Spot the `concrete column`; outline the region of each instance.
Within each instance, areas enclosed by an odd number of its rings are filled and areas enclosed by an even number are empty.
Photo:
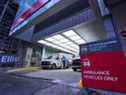
[[[42,61],[45,56],[46,50],[46,46],[43,46],[42,54],[41,61]]]
[[[25,59],[25,63],[26,67],[29,67],[31,63],[32,54],[33,50],[32,48],[27,48]]]

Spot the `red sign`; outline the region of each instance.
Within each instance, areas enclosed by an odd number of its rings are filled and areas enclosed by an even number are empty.
[[[81,46],[81,57],[82,71],[82,75],[83,83],[84,87],[90,88],[99,89],[105,90],[118,92],[125,93],[126,93],[126,58],[123,51],[122,52],[121,47],[118,41],[114,40],[110,41],[109,41],[97,43],[89,44]],[[88,48],[88,51],[84,51],[83,47],[84,48]]]

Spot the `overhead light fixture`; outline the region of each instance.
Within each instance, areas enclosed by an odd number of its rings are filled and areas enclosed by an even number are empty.
[[[59,40],[62,39],[66,39],[64,37],[58,34],[58,35],[53,36],[52,38]]]
[[[79,50],[74,47],[70,47],[69,44],[74,44],[76,43],[74,43],[65,37],[59,34],[45,39],[46,41],[50,41],[49,42],[61,47],[62,47],[69,50],[76,52]],[[76,45],[76,46],[77,46],[78,45]]]
[[[86,43],[85,40],[80,37],[80,35],[78,35],[74,30],[70,30],[65,32],[64,33],[55,35],[51,37],[47,38],[43,40],[38,41],[38,42],[52,47],[60,50],[74,54],[80,53],[79,52],[79,45],[85,43]]]
[[[82,44],[86,43],[85,40],[82,39],[77,33],[72,30],[70,30],[63,33],[63,35],[67,37],[71,40],[79,45]]]
[[[38,43],[42,44],[55,48],[69,53],[75,54],[77,53],[64,48],[53,44],[44,40],[39,40]]]
[[[70,39],[74,41],[82,39],[80,36],[76,35],[72,36],[70,36]]]
[[[43,44],[47,44],[47,42],[43,40],[39,40],[38,43]]]
[[[76,35],[76,33],[72,30],[68,30],[70,31],[67,31],[63,33],[64,35],[69,37],[72,36]]]
[[[85,41],[81,39],[82,40],[76,40],[75,42],[79,44],[82,44],[87,43]]]
[[[49,41],[54,41],[55,39],[51,37],[50,37],[45,40]]]

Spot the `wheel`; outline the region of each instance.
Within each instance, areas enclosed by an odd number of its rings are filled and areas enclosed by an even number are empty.
[[[56,64],[52,64],[52,69],[56,69]]]
[[[66,68],[67,69],[71,66],[67,65]]]
[[[75,68],[73,68],[73,71],[77,71],[77,69]]]

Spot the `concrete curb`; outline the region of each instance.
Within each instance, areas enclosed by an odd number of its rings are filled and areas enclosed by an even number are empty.
[[[16,76],[24,78],[36,79],[40,79],[45,80],[50,82],[54,80],[51,79],[43,78],[38,77],[40,78],[34,77],[32,77],[21,74],[11,73],[7,73],[13,76]]]

